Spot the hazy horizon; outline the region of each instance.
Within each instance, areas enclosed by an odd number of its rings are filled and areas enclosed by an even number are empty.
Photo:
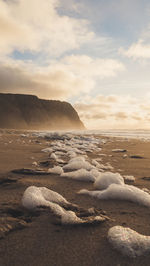
[[[109,0],[105,1],[101,0],[60,0],[0,0],[0,77],[1,81],[0,88],[0,92],[7,93],[33,94],[43,99],[52,99],[68,101],[74,106],[87,129],[130,129],[132,130],[137,129],[150,130],[150,86],[149,71],[150,59],[150,2],[147,0],[133,0],[132,2],[128,0]]]

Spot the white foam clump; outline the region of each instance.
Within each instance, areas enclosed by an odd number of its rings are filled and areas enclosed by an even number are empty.
[[[67,152],[67,155],[71,158],[75,158],[77,155],[75,152],[70,150],[70,151]]]
[[[62,167],[58,166],[54,166],[53,168],[49,168],[48,171],[49,172],[51,173],[60,175],[63,174],[64,171],[63,171]]]
[[[85,152],[80,150],[80,149],[73,147],[75,148],[71,148],[68,150],[75,152],[77,154],[85,154]]]
[[[48,189],[44,187],[29,186],[25,191],[22,199],[22,203],[25,208],[32,210],[32,209],[36,209],[36,207],[43,206],[49,207],[52,212],[57,216],[60,217],[62,225],[63,224],[77,224],[82,223],[82,220],[81,219],[77,217],[75,213],[71,211],[67,211],[58,204],[64,204],[68,203],[68,201],[58,193],[54,191]]]
[[[34,166],[38,166],[38,164],[35,160],[32,164]]]
[[[40,151],[44,152],[51,153],[53,152],[53,149],[51,148],[45,148]]]
[[[68,164],[63,167],[64,170],[76,170],[83,169],[90,170],[94,168],[94,166],[92,166],[89,162],[85,161],[85,158],[83,157],[76,157],[72,159],[71,159]]]
[[[56,150],[55,155],[62,156],[66,155],[65,154],[65,152],[63,151],[57,151]]]
[[[78,193],[81,194],[86,194],[91,196],[96,197],[99,199],[105,199],[103,200],[114,199],[125,200],[134,202],[147,207],[150,207],[150,195],[142,190],[134,186],[130,185],[125,185],[127,184],[122,185],[116,184],[110,184],[108,188],[102,191],[89,191],[85,189],[79,191]]]
[[[79,161],[85,162],[85,157],[83,156],[78,156],[74,158],[71,158],[69,161],[69,163],[76,162],[81,162]]]
[[[29,209],[33,209],[39,206],[48,206],[49,202],[57,203],[59,204],[68,203],[68,201],[62,196],[58,193],[54,191],[48,189],[44,187],[29,186],[25,191],[23,196],[22,201],[23,206]]]
[[[99,163],[99,167],[97,164],[97,168],[102,171],[105,170],[113,170],[113,167],[109,164],[111,163],[108,163],[105,165],[101,163]]]
[[[90,170],[90,173],[94,176],[95,180],[99,177],[100,173],[99,170],[98,170],[95,168],[94,168]]]
[[[148,193],[149,194],[150,194],[150,190],[147,188],[142,188],[143,191]]]
[[[106,189],[109,185],[114,184],[118,184],[122,185],[124,184],[124,180],[122,176],[118,173],[107,172],[103,173],[99,173],[99,177],[96,180],[94,184],[94,187],[98,189]]]
[[[66,177],[72,179],[82,181],[89,181],[94,182],[96,178],[97,173],[98,174],[95,169],[92,170],[90,171],[85,170],[87,169],[80,169],[75,171],[74,171],[61,174],[62,177]],[[93,171],[94,170],[95,170],[95,172]]]
[[[58,158],[57,158],[56,162],[60,164],[66,164],[66,161],[62,159]]]
[[[55,153],[51,153],[51,154],[50,158],[56,160],[57,160],[57,157]]]
[[[119,251],[124,255],[134,258],[138,256],[144,255],[146,252],[150,252],[150,236],[148,236],[142,235],[133,230],[129,228],[125,228],[121,226],[115,226],[111,228],[110,228],[108,232],[108,239],[112,246]]]

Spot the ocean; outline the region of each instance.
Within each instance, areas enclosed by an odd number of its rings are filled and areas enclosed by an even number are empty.
[[[150,140],[150,130],[97,130],[93,131],[89,131],[90,133],[95,134],[101,135],[103,136],[114,137],[118,137],[130,139],[137,139]]]

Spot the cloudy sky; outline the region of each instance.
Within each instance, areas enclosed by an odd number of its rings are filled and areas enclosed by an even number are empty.
[[[0,0],[0,92],[24,93],[37,95],[38,97],[48,99],[58,99],[68,101],[73,104],[88,129],[150,129],[150,0],[109,0]]]

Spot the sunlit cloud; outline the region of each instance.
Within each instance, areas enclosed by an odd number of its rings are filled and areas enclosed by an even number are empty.
[[[108,96],[101,95],[97,96],[99,97],[93,98],[87,104],[83,104],[84,100],[83,98],[81,102],[79,102],[74,105],[81,117],[87,127],[91,129],[93,128],[97,129],[101,128],[102,129],[106,129],[110,128],[114,129],[119,128],[126,129],[124,128],[137,129],[143,128],[147,129],[149,128],[150,110],[148,107],[150,106],[150,101],[147,101],[146,95],[142,98],[134,98],[129,95],[120,96],[116,95],[106,95]],[[109,100],[113,98],[113,101]]]
[[[16,49],[20,51],[28,50],[32,52],[37,52],[41,51],[47,53],[52,56],[58,56],[62,54],[67,51],[80,48],[81,45],[89,41],[94,38],[94,33],[90,29],[88,21],[83,19],[78,19],[67,16],[60,16],[57,11],[57,7],[59,6],[59,1],[55,0],[31,0],[18,0],[14,1],[0,1],[0,53],[4,53],[8,54]]]
[[[41,67],[35,65],[30,63],[26,63],[18,62],[18,64],[14,64],[14,61],[10,60],[7,64],[1,64],[0,69],[0,79],[1,77],[0,91],[11,92],[35,94],[38,96],[43,98],[60,99],[66,100],[67,98],[82,94],[86,94],[94,89],[95,83],[95,79],[102,79],[110,76],[114,76],[120,71],[124,70],[123,64],[117,61],[108,59],[94,59],[88,56],[80,56],[68,56],[63,58],[59,61],[52,61],[50,65]],[[34,69],[32,72],[32,68]]]
[[[138,42],[133,44],[126,50],[122,48],[120,49],[120,53],[128,57],[130,57],[136,59],[142,58],[143,59],[149,59],[150,57],[150,44],[145,44],[143,40],[139,40]]]

